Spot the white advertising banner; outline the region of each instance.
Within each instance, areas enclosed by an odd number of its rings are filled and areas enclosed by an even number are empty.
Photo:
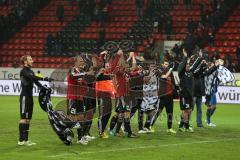
[[[20,74],[20,70],[23,68],[18,68],[4,67],[0,67],[0,79],[5,80],[10,80],[19,79]],[[44,76],[49,77],[54,70],[54,69],[37,68],[36,68],[32,68],[32,69],[36,74],[38,70],[39,71],[44,75]]]
[[[170,52],[174,46],[176,44],[180,45],[182,42],[183,41],[164,41],[164,51],[167,50]]]
[[[21,84],[20,80],[0,80],[0,95],[20,95],[21,89]],[[39,82],[43,85],[47,85],[49,88],[49,85],[50,85],[53,90],[52,96],[55,97],[65,97],[66,95],[66,82],[55,82],[50,84],[48,84],[50,83],[45,81],[41,81]],[[39,91],[38,88],[34,83],[33,94],[34,96],[38,96],[39,95]]]
[[[217,102],[220,103],[227,103],[240,104],[240,87],[220,86],[218,87],[217,98]]]
[[[240,104],[240,87],[232,87],[224,86],[220,86],[218,87],[217,98],[217,102],[220,103],[221,103]],[[0,95],[20,95],[21,89],[21,84],[20,80],[0,80]],[[46,84],[48,86],[50,85],[52,89],[53,87],[53,92],[52,96],[55,97],[65,97],[66,95],[66,82],[55,82],[50,84],[47,82],[41,81],[42,84]],[[34,86],[33,93],[34,96],[38,96],[39,90],[38,92],[37,86]]]

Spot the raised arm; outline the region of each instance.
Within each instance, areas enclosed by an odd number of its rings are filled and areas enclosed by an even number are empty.
[[[74,68],[70,69],[70,73],[69,71],[70,76],[72,79],[76,79],[83,78],[87,73],[88,72],[84,72],[76,73]]]
[[[23,76],[28,78],[34,81],[43,80],[45,79],[37,76],[35,76],[35,75],[32,71],[28,72],[27,70],[22,70],[22,74]]]
[[[187,57],[184,57],[182,62],[179,64],[178,69],[178,73],[179,77],[181,77],[185,74],[185,70],[187,62]]]

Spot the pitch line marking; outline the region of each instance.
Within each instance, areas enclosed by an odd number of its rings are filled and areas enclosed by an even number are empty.
[[[185,145],[199,144],[212,143],[228,141],[232,141],[239,140],[240,138],[234,138],[230,139],[219,140],[209,141],[198,141],[186,143],[182,143],[168,144],[161,145],[147,146],[138,147],[126,148],[111,149],[107,150],[97,151],[93,152],[93,151],[84,152],[76,154],[76,153],[73,154],[69,153],[56,155],[49,156],[47,157],[54,158],[61,157],[81,155],[91,154],[98,153],[106,153],[110,152],[123,151],[139,149],[147,149],[151,148],[166,147],[173,147]]]

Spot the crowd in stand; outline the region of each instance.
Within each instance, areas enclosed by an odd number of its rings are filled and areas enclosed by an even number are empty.
[[[177,62],[181,60],[181,57],[179,53],[181,51],[182,47],[186,48],[187,52],[191,55],[196,55],[196,54],[200,49],[202,50],[204,54],[206,59],[213,61],[220,58],[219,53],[216,51],[212,53],[208,53],[207,55],[206,51],[202,48],[207,45],[212,46],[215,35],[219,28],[226,20],[232,8],[236,7],[238,2],[237,0],[213,0],[210,6],[211,7],[208,7],[203,3],[200,4],[201,12],[201,18],[200,22],[194,21],[190,18],[188,22],[187,29],[187,35],[182,46],[178,46],[177,43],[172,50],[174,52],[172,60],[173,58]],[[240,64],[235,64],[234,61],[230,55],[226,54],[225,59],[225,67],[229,69],[230,71],[235,72],[239,72],[240,70]],[[236,58],[238,60],[240,59],[239,56],[239,49],[237,49]]]
[[[79,7],[79,16],[81,16],[84,20],[85,21],[96,21],[101,29],[100,28],[99,35],[98,44],[97,44],[99,48],[105,43],[105,27],[106,23],[110,18],[109,13],[111,9],[112,0],[77,0],[71,0],[71,5],[75,5],[74,1],[75,3],[76,1]],[[47,39],[45,46],[45,50],[48,54],[55,53],[61,53],[66,51],[68,47],[63,42],[66,37],[64,33],[58,32],[55,38],[51,33],[48,34]],[[64,9],[63,5],[58,5],[56,11],[56,15],[59,21],[62,22],[64,18]]]
[[[14,6],[9,14],[5,16],[6,15],[0,15],[0,42],[3,42],[13,36],[29,21],[33,16],[35,14],[36,14],[39,9],[49,2],[49,0],[33,0],[35,1],[29,0],[12,0],[9,2],[2,0],[1,3],[3,5],[8,5],[9,3]]]
[[[102,23],[106,22],[109,18],[109,12],[111,9],[112,0],[80,0],[78,1],[80,13],[84,14],[85,16],[91,20],[93,20],[98,21],[102,26]]]

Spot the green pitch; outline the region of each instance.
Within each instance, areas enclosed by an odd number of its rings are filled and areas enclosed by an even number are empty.
[[[41,110],[36,99],[32,123],[31,124],[30,139],[38,145],[29,147],[25,146],[17,146],[18,134],[19,108],[19,98],[15,96],[0,96],[0,111],[1,115],[0,126],[0,160],[51,160],[78,159],[82,160],[86,159],[97,160],[120,160],[124,159],[139,160],[145,159],[182,160],[194,159],[203,160],[207,159],[216,160],[222,159],[227,160],[237,160],[240,156],[240,121],[239,117],[240,113],[240,104],[236,105],[225,104],[219,105],[213,118],[213,122],[218,126],[215,128],[195,128],[195,111],[193,114],[192,123],[195,129],[194,133],[178,133],[175,135],[170,135],[166,133],[166,119],[164,115],[159,119],[155,126],[156,132],[152,134],[140,135],[140,137],[135,139],[112,137],[108,139],[99,139],[97,134],[96,119],[92,128],[92,134],[98,138],[91,142],[86,146],[76,144],[76,137],[75,137],[73,146],[65,146],[58,138],[49,124],[46,113]],[[177,118],[179,114],[178,104],[175,102],[174,116],[175,114],[174,128],[177,129]],[[133,130],[137,132],[136,117],[132,122]],[[60,98],[53,98],[53,104],[55,104],[63,99]],[[205,118],[205,105],[203,108],[203,121]]]

